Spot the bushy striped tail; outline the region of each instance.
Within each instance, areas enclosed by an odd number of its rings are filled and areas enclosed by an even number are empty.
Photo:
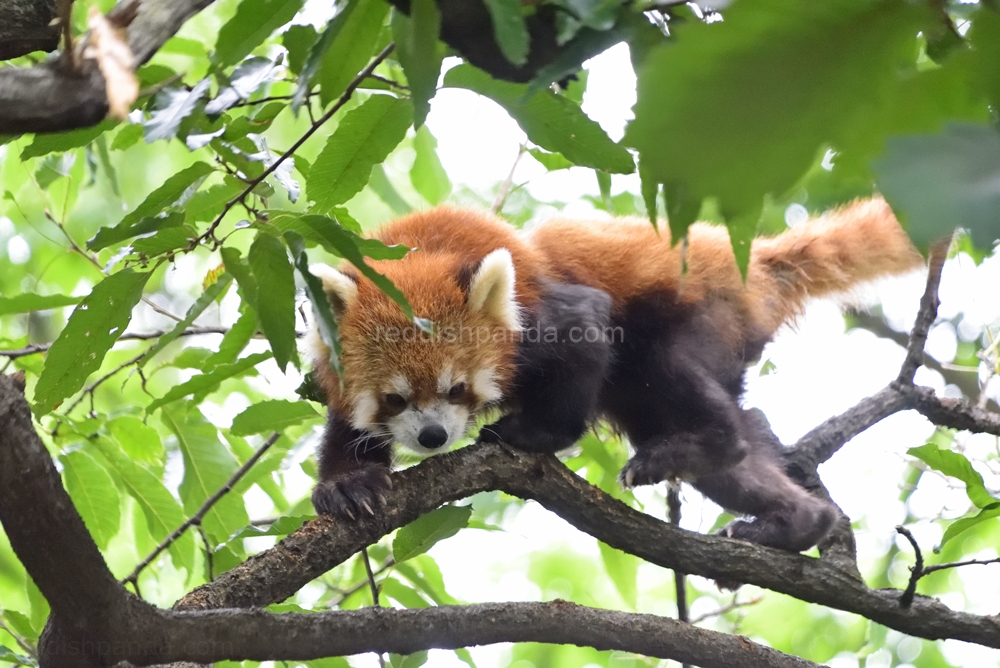
[[[882,277],[910,272],[923,264],[923,259],[900,226],[888,204],[881,197],[857,201],[826,213],[773,238],[755,240],[752,253],[750,281],[754,292],[767,304],[770,324],[775,330],[783,322],[798,315],[808,298],[847,292],[859,284]]]

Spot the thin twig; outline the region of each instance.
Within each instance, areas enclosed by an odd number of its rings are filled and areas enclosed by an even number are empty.
[[[195,527],[202,541],[205,548],[205,553],[207,576],[207,580],[210,582],[214,580],[214,567],[212,550],[212,546],[201,524],[199,523]]]
[[[206,500],[196,513],[183,523],[169,535],[141,562],[134,569],[122,582],[135,584],[141,571],[146,567],[185,532],[190,526],[199,525],[208,511],[246,475],[252,467],[274,444],[281,436],[280,432],[274,432],[271,436],[230,478],[223,487],[218,490]]]
[[[929,330],[936,318],[939,304],[938,292],[943,266],[946,259],[951,240],[950,237],[934,244],[930,250],[928,273],[925,291],[921,299],[919,311],[908,341],[906,357],[895,382],[901,385],[912,385],[915,373],[923,361],[925,344]]]
[[[192,242],[191,249],[195,248],[203,241],[213,237],[215,231],[221,223],[225,215],[238,203],[244,200],[265,178],[269,176],[287,159],[297,150],[327,121],[348,102],[357,88],[394,49],[394,43],[390,43],[354,78],[334,105],[318,119],[312,123],[310,127],[286,152],[282,154],[259,176],[253,179],[240,194],[229,200],[204,233]]]
[[[982,560],[974,559],[958,562],[953,562],[928,566],[924,568],[921,577],[937,571],[970,565],[981,565],[1000,564],[1000,558],[994,558],[996,559]]]
[[[338,608],[345,600],[365,587],[369,586],[369,580],[366,575],[366,579],[358,582],[345,589],[338,590],[340,597],[335,601],[330,604],[329,608]],[[390,556],[379,568],[373,571],[373,575],[377,576],[395,565],[395,559]]]
[[[0,350],[0,357],[7,357],[13,359],[47,351],[52,347],[53,343],[31,344],[21,349],[5,350]],[[226,334],[230,328],[221,326],[194,326],[186,329],[178,335],[182,337],[207,334]],[[126,333],[120,336],[117,340],[148,340],[158,338],[167,334],[172,330],[159,330],[154,332],[142,333]]]
[[[692,625],[697,624],[711,618],[718,617],[737,609],[752,606],[758,604],[763,600],[763,596],[758,596],[746,601],[737,601],[737,595],[734,595],[732,602],[727,605],[710,612],[701,615],[689,621]]]
[[[687,602],[686,587],[686,576],[683,572],[674,569],[674,578],[675,598],[677,609],[677,620],[683,622],[689,622],[690,618]],[[679,485],[668,482],[667,493],[668,519],[671,525],[679,527],[681,516],[681,501],[679,491]],[[688,664],[681,663],[681,668],[690,668]]]
[[[924,573],[923,566],[923,559],[921,551],[917,542],[910,531],[901,525],[896,525],[896,531],[907,539],[913,547],[915,554],[915,561],[914,565],[911,569],[911,575],[906,588],[900,598],[899,603],[901,608],[909,608],[912,603],[915,593],[917,583]]]
[[[367,547],[363,547],[360,552],[365,568],[367,576],[367,580],[371,591],[374,607],[380,607],[379,600],[379,590],[375,581],[375,577],[371,567]],[[377,654],[379,662],[381,668],[385,668],[385,662],[383,654]]]
[[[83,392],[65,409],[62,414],[67,417],[88,395],[92,397],[95,390],[102,384],[125,369],[141,361],[149,351],[147,350],[119,365],[98,379],[88,386],[84,388]],[[53,434],[57,431],[61,421],[53,428]]]
[[[491,208],[491,212],[495,214],[499,213],[511,189],[515,172],[518,165],[527,148],[527,143],[520,144],[518,152],[506,178],[501,185],[496,198]]]

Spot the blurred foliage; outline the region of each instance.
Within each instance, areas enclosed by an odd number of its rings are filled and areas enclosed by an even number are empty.
[[[518,227],[561,202],[540,201],[517,183],[474,193],[443,167],[425,118],[438,85],[475,92],[504,108],[526,134],[523,158],[592,183],[592,209],[620,215],[670,214],[669,230],[677,239],[697,217],[728,225],[742,267],[755,232],[777,232],[801,217],[880,189],[921,245],[963,226],[958,248],[980,262],[1000,235],[999,20],[995,3],[741,0],[719,14],[672,3],[553,0],[564,52],[526,85],[501,81],[468,63],[456,64],[436,35],[443,20],[433,0],[415,0],[407,17],[380,0],[342,0],[327,22],[300,0],[220,0],[186,24],[138,74],[145,91],[129,120],[50,136],[0,137],[0,355],[5,373],[23,369],[37,424],[75,503],[114,573],[122,578],[206,500],[277,430],[282,436],[193,532],[187,532],[137,577],[142,596],[162,606],[293,531],[311,516],[312,452],[323,424],[323,408],[306,389],[299,343],[313,309],[323,336],[336,352],[336,324],[311,275],[308,261],[352,260],[412,315],[404,297],[362,259],[399,257],[407,251],[361,238],[363,230],[391,215],[446,202],[498,207]],[[442,571],[436,546],[463,539],[484,588],[502,598],[559,598],[609,608],[674,615],[672,576],[585,536],[571,544],[523,545],[518,536],[532,507],[495,491],[436,511],[369,548],[384,606],[420,607],[460,602],[447,590],[458,574]],[[907,638],[859,618],[769,593],[757,604],[749,586],[734,596],[694,577],[687,583],[692,611],[708,627],[747,634],[780,650],[841,666],[949,666],[936,643]],[[933,516],[908,514],[906,523],[941,523],[940,560],[995,557],[1000,538],[996,481],[998,456],[941,431],[931,444],[912,449],[901,500],[929,479],[965,488],[968,499]],[[638,76],[638,100],[624,142],[616,142],[580,108],[587,73],[567,79],[587,55],[628,40]],[[0,533],[0,662],[29,665],[49,608]],[[663,517],[664,497],[658,490],[639,499],[615,480],[628,452],[617,436],[599,428],[567,455],[568,467],[625,503]],[[374,603],[359,556],[317,579],[277,610],[349,609]],[[649,666],[664,662],[583,648],[523,644],[501,652],[511,666]],[[501,53],[514,64],[525,63],[530,45],[525,20],[537,3],[486,0]],[[950,363],[996,374],[1000,369],[994,326],[966,335]],[[872,584],[902,587],[912,555],[902,542],[865,557]],[[962,576],[944,570],[922,580],[919,591],[962,607]],[[473,652],[388,657],[391,666],[475,665]],[[612,176],[637,172],[634,188],[614,192]],[[393,41],[396,47],[367,77],[357,75]],[[307,664],[331,668],[358,664],[335,657]],[[113,2],[75,3],[78,22],[90,3],[107,10]],[[479,544],[497,545],[500,553],[476,555]]]

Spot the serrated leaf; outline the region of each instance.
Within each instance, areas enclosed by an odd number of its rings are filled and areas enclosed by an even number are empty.
[[[162,540],[186,520],[180,505],[157,477],[125,456],[106,439],[98,438],[90,441],[101,453],[109,464],[118,474],[126,491],[134,498],[141,509],[151,536],[157,541]],[[189,574],[193,572],[194,564],[194,540],[190,532],[186,532],[168,548],[175,567],[185,569]]]
[[[314,163],[307,178],[308,194],[314,201],[312,212],[327,213],[334,207],[345,202],[361,191],[368,179],[373,166],[382,162],[404,137],[412,119],[413,105],[407,100],[384,95],[374,95],[359,106],[346,114]]]
[[[437,141],[425,124],[417,130],[413,142],[415,153],[414,162],[409,174],[411,183],[416,191],[433,206],[439,204],[447,198],[451,191],[452,185],[437,153]]]
[[[199,400],[218,389],[224,380],[253,372],[256,365],[272,357],[272,353],[266,352],[249,355],[232,364],[220,364],[207,373],[197,375],[182,384],[174,386],[162,397],[151,402],[145,410],[148,414],[165,405],[178,400],[188,395],[194,395],[195,400]]]
[[[104,550],[113,536],[118,532],[120,519],[120,501],[116,485],[106,469],[85,452],[78,450],[62,456],[63,473],[66,489],[99,549]]]
[[[377,0],[356,0],[345,5],[342,11],[331,22],[310,51],[300,79],[303,83],[296,92],[297,100],[317,69],[321,103],[325,106],[342,95],[349,84],[368,63],[373,54],[389,7],[388,3]]]
[[[131,245],[132,251],[138,254],[143,254],[147,258],[151,258],[190,246],[193,240],[199,235],[193,226],[184,224],[180,226],[163,229],[147,237],[135,240]]]
[[[95,126],[62,133],[41,134],[35,135],[32,141],[21,152],[20,157],[21,161],[55,152],[62,152],[81,147],[90,143],[105,132],[112,129],[117,125],[117,121],[107,120]]]
[[[321,280],[310,271],[303,238],[295,232],[287,231],[284,235],[293,256],[295,265],[305,284],[306,292],[312,306],[315,323],[322,342],[326,345],[329,352],[327,361],[331,369],[340,377],[342,372],[340,358],[342,351],[339,337],[338,326]]]
[[[179,492],[187,515],[193,515],[208,498],[224,487],[228,480],[238,467],[238,463],[220,439],[217,429],[202,414],[197,408],[175,406],[162,411],[162,419],[165,425],[177,438],[184,462],[184,476],[179,487]],[[233,534],[250,523],[242,499],[239,495],[225,494],[205,515],[202,525],[208,535],[217,543],[225,542]]]
[[[141,235],[150,234],[166,229],[178,227],[184,224],[185,216],[183,212],[175,211],[168,214],[147,217],[131,222],[123,222],[114,227],[103,227],[99,229],[96,235],[87,242],[87,249],[95,251],[100,250],[128,239]]]
[[[897,211],[901,212],[909,233],[917,243],[926,246],[951,233],[955,226],[967,229],[977,247],[989,249],[1000,236],[1000,133],[986,125],[949,124],[941,134],[893,137],[888,140],[885,156],[873,162],[880,190]]]
[[[140,368],[144,365],[164,348],[179,337],[187,328],[191,326],[200,314],[228,288],[233,279],[231,274],[223,273],[210,285],[205,290],[189,308],[183,319],[175,324],[171,331],[159,337],[156,343],[148,349],[144,358],[137,363]]]
[[[272,79],[277,66],[271,59],[262,57],[253,57],[246,60],[236,67],[229,79],[229,85],[219,90],[216,96],[205,107],[205,113],[211,116],[220,114],[239,102],[246,100],[263,85]]]
[[[492,20],[494,36],[505,58],[513,64],[518,65],[524,65],[527,61],[530,39],[524,17],[520,0],[484,0]]]
[[[24,313],[59,308],[79,303],[82,297],[77,297],[65,295],[40,295],[33,293],[24,293],[7,298],[0,295],[0,316],[16,313]]]
[[[995,503],[981,509],[981,510],[976,516],[959,519],[951,523],[945,531],[942,537],[941,546],[942,546],[963,532],[983,522],[1000,516],[1000,503]]]
[[[175,137],[181,124],[195,109],[209,89],[210,80],[206,78],[195,85],[193,89],[189,91],[183,88],[166,88],[156,94],[149,119],[142,124],[146,143],[150,143],[162,139],[171,139]]]
[[[396,56],[405,73],[411,93],[413,106],[413,124],[416,129],[422,126],[430,108],[429,101],[435,94],[444,53],[442,46],[438,41],[441,24],[441,14],[434,0],[412,0],[409,4],[409,16],[399,11],[393,13],[391,25],[396,48]]]
[[[191,186],[212,172],[213,168],[205,162],[196,162],[173,175],[151,193],[132,211],[125,215],[121,222],[113,228],[101,228],[95,236],[87,244],[88,250],[99,250],[119,241],[141,234],[158,230],[170,225],[144,222],[144,220],[155,216],[180,201]],[[172,223],[178,225],[183,222],[183,215],[180,222]]]
[[[204,368],[207,370],[220,365],[233,363],[252,338],[257,329],[257,320],[256,315],[251,306],[244,302],[240,309],[240,315],[236,322],[224,336],[216,352],[204,361]]]
[[[296,348],[295,319],[295,289],[293,271],[283,244],[275,237],[268,235],[258,235],[248,252],[248,261],[258,288],[255,307],[261,328],[268,340],[279,368],[284,372],[290,360],[297,368],[299,364]]]
[[[596,122],[589,119],[573,101],[547,90],[540,90],[528,95],[528,86],[496,80],[486,73],[468,64],[463,64],[449,70],[444,76],[444,86],[472,90],[497,102],[514,118],[532,142],[549,151],[560,153],[577,165],[599,169],[612,173],[631,173],[635,171],[634,159],[625,147],[612,141]]]
[[[373,240],[361,239],[346,230],[327,217],[308,213],[298,218],[299,223],[308,231],[310,236],[324,239],[324,247],[328,244],[335,249],[335,253],[351,262],[358,270],[398,304],[409,319],[413,319],[412,309],[401,291],[386,277],[369,266],[364,260],[370,251],[381,252],[385,249],[392,248],[394,253],[399,251],[396,247],[378,246],[365,243]]]
[[[321,417],[309,402],[301,401],[295,402],[284,400],[271,400],[252,405],[236,416],[233,420],[230,430],[234,435],[242,436],[259,433],[266,431],[282,431],[288,427],[299,424],[305,420]]]
[[[220,67],[227,67],[239,62],[265,41],[277,29],[292,20],[303,4],[303,0],[245,0],[240,3],[234,16],[220,29],[212,61]]]
[[[213,185],[206,189],[196,192],[184,206],[184,211],[187,223],[192,223],[211,220],[215,218],[227,202],[241,193],[245,187],[235,179],[227,180],[222,184]]]
[[[857,0],[832,0],[820,3],[799,3],[792,0],[764,0],[750,4],[737,3],[727,9],[725,21],[708,24],[691,20],[671,30],[676,38],[649,54],[639,76],[635,120],[628,125],[624,142],[638,149],[650,176],[659,183],[677,183],[696,201],[716,195],[724,217],[747,216],[761,207],[765,193],[785,193],[809,167],[823,144],[851,136],[881,100],[890,98],[906,63],[912,63],[916,36],[926,16],[923,8],[903,2],[873,3]]]
[[[980,473],[974,469],[966,456],[960,453],[939,448],[935,443],[929,443],[922,446],[908,449],[907,453],[921,460],[931,468],[944,474],[961,480],[966,486],[967,495],[974,505],[979,508],[984,508],[998,502],[989,492],[984,485],[984,481]]]
[[[393,555],[396,562],[400,563],[425,552],[438,542],[454,535],[460,530],[467,526],[472,510],[471,506],[455,506],[447,505],[423,516],[398,530],[392,544]]]
[[[157,470],[162,470],[165,463],[166,455],[158,432],[138,418],[131,416],[119,416],[106,422],[106,426],[111,436],[125,454],[132,460],[149,464]]]
[[[90,295],[84,298],[70,316],[66,326],[48,352],[43,370],[34,389],[34,409],[40,414],[47,413],[81,388],[89,375],[99,369],[107,352],[129,324],[133,309],[140,299],[150,273],[137,273],[130,269],[125,269],[106,278],[96,285]]]

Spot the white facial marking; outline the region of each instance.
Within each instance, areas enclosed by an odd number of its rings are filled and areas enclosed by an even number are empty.
[[[437,388],[438,393],[442,394],[446,394],[453,385],[453,376],[451,367],[449,366],[444,368],[444,369],[438,377]]]
[[[465,434],[467,429],[470,415],[467,406],[452,404],[444,400],[437,400],[423,407],[409,406],[399,414],[387,420],[387,424],[396,442],[418,454],[424,455],[444,451]],[[444,428],[447,434],[447,441],[437,449],[426,448],[419,443],[418,437],[421,430],[432,425],[438,425]]]
[[[390,380],[391,392],[398,394],[408,399],[412,392],[411,386],[405,377],[401,375],[395,375]]]
[[[496,375],[494,369],[482,369],[475,372],[472,377],[471,387],[473,391],[478,397],[483,404],[494,403],[499,402],[502,398],[502,393],[496,382]]]
[[[499,249],[487,255],[482,261],[470,283],[468,304],[470,311],[475,312],[482,310],[491,316],[500,320],[504,327],[514,331],[520,331],[519,309],[515,296],[515,270],[510,252],[506,249]]]
[[[355,428],[364,431],[369,431],[373,430],[375,419],[378,409],[378,403],[376,398],[370,391],[362,391],[354,401],[351,422]]]

